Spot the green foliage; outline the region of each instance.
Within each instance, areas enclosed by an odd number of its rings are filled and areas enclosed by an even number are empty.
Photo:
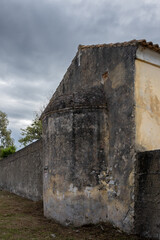
[[[11,154],[15,153],[16,149],[16,147],[12,145],[13,146],[10,146],[6,148],[1,148],[0,151],[0,158],[4,158],[10,155]]]
[[[1,111],[0,112],[0,146],[3,148],[5,148],[13,145],[13,139],[11,137],[11,130],[8,130],[7,127],[9,123],[9,121],[8,121],[6,113],[5,113]]]
[[[40,119],[39,121],[39,116],[37,113],[35,118],[36,119],[34,119],[32,124],[25,129],[21,129],[21,134],[23,137],[19,139],[19,141],[22,145],[26,146],[30,143],[31,143],[36,140],[40,139],[42,134],[42,123]]]

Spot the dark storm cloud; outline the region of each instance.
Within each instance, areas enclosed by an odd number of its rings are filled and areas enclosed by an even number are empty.
[[[76,52],[78,44],[90,44],[125,41],[130,40],[135,38],[140,39],[144,38],[155,43],[160,43],[159,33],[160,19],[160,2],[157,0],[135,0],[131,1],[125,0],[120,1],[116,0],[111,1],[105,0],[66,0],[0,0],[0,101],[1,105],[0,108],[8,114],[15,137],[18,135],[18,128],[25,126],[33,116],[32,112],[38,109],[55,90]]]
[[[44,76],[48,73],[48,68],[47,66],[51,64],[51,60],[55,61],[59,61],[62,54],[56,50],[62,47],[67,30],[64,26],[65,26],[65,20],[62,16],[60,10],[56,4],[47,4],[47,1],[32,1],[28,0],[18,1],[14,1],[0,0],[0,49],[1,61],[6,62],[11,66],[11,72],[28,76],[32,76],[32,74]]]
[[[134,37],[149,37],[150,31],[153,32],[159,28],[159,15],[154,14],[157,6],[152,0],[152,4],[148,1],[133,1],[127,5],[128,1],[90,1],[61,1],[36,0],[32,1],[28,0],[0,0],[0,48],[1,62],[7,63],[7,69],[10,73],[24,77],[46,77],[50,82],[52,79],[48,77],[53,74],[54,65],[58,71],[64,70],[64,68],[73,55],[73,51],[75,52],[76,48],[79,43],[85,44],[112,41],[121,41]],[[153,40],[159,40],[152,36]]]

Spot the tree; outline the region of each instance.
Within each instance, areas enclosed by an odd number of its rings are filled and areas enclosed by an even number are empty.
[[[16,149],[17,148],[13,145],[5,148],[1,148],[0,151],[0,158],[4,158],[10,155],[11,154],[15,153]]]
[[[25,129],[21,129],[21,134],[23,137],[19,139],[19,141],[22,145],[26,146],[30,143],[34,142],[36,140],[40,139],[42,135],[42,123],[40,119],[39,121],[39,116],[37,113],[36,116],[31,125],[27,126]]]
[[[9,130],[7,129],[9,122],[7,118],[7,117],[6,113],[5,113],[1,111],[0,112],[0,148],[4,148],[8,147],[13,146],[13,139],[11,137],[11,130]]]

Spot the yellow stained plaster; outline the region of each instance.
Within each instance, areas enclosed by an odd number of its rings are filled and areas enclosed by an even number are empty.
[[[105,203],[107,204],[108,197],[107,190],[99,190],[99,186],[93,187],[85,187],[82,191],[78,191],[78,189],[71,183],[70,185],[66,184],[65,187],[65,189],[62,189],[62,184],[63,180],[61,176],[57,175],[55,176],[50,176],[50,182],[49,186],[46,190],[44,196],[46,200],[52,198],[56,199],[57,201],[60,200],[60,201],[66,199],[66,198],[77,199],[81,197],[81,196],[85,196],[87,200],[88,199],[99,199],[101,195],[101,200]],[[56,186],[58,186],[59,191],[54,191],[54,185],[56,181]]]
[[[160,67],[138,60],[136,60],[135,64],[136,68],[135,81],[135,92],[136,112],[135,110],[136,118],[136,142],[137,148],[145,150],[153,150],[160,149]]]

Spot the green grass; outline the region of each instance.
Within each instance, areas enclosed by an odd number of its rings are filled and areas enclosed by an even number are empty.
[[[46,219],[43,215],[43,211],[42,202],[34,202],[20,197],[5,191],[0,191],[0,240],[137,240],[144,239],[139,237],[131,235],[130,236],[121,232],[117,229],[113,227],[108,223],[104,224],[93,225],[81,227],[82,228],[66,227],[62,226],[53,221]],[[55,234],[55,238],[52,237],[52,234]]]

